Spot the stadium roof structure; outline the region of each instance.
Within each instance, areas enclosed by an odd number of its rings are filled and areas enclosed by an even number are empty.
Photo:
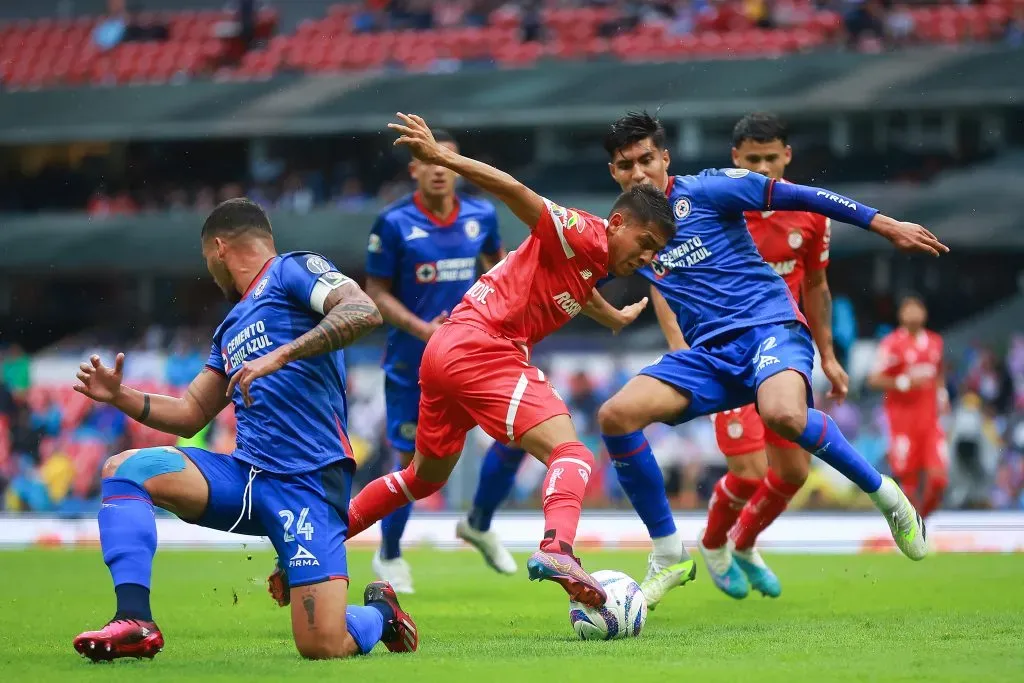
[[[796,55],[772,60],[693,61],[658,64],[627,64],[611,61],[545,64],[538,68],[497,72],[486,69],[469,69],[446,75],[375,73],[310,76],[283,76],[260,82],[201,81],[172,85],[135,85],[5,93],[0,108],[0,144],[97,140],[188,139],[274,135],[377,132],[396,110],[417,111],[437,125],[461,129],[606,123],[628,107],[660,108],[663,120],[734,117],[759,107],[790,115],[860,111],[963,109],[1021,104],[1024,99],[1024,51],[999,49],[946,50],[933,48],[878,55],[835,52]]]

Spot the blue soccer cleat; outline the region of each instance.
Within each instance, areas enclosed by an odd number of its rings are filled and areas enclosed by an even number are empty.
[[[702,530],[698,538],[698,548],[705,561],[708,571],[715,585],[724,593],[735,599],[743,599],[749,594],[750,582],[736,561],[727,543],[720,548],[714,549],[706,548],[703,543],[704,530]]]
[[[752,548],[745,551],[734,549],[732,554],[734,561],[747,577],[753,589],[768,597],[775,598],[781,596],[781,586],[778,578],[767,565],[756,549]]]
[[[590,607],[597,608],[604,606],[607,600],[607,595],[600,583],[583,570],[577,558],[570,554],[537,551],[528,559],[527,566],[530,581],[549,580],[560,584],[572,600],[582,603]]]

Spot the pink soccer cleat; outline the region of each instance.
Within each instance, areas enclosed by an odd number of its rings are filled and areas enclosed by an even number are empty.
[[[116,619],[111,621],[101,630],[84,632],[75,638],[73,642],[74,647],[80,654],[94,662],[112,660],[126,657],[147,658],[151,659],[164,648],[164,639],[155,622],[130,619]]]

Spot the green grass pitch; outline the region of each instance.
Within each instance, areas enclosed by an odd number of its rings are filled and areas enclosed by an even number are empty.
[[[413,655],[391,655],[380,645],[369,657],[333,662],[303,662],[292,646],[287,612],[271,604],[262,580],[273,559],[266,551],[159,552],[154,575],[154,611],[168,644],[156,660],[91,664],[74,653],[70,641],[81,629],[101,627],[113,612],[111,584],[98,550],[0,551],[0,679],[7,681],[238,681],[326,681],[452,683],[663,681],[681,682],[912,681],[1022,681],[1024,667],[1024,557],[1017,555],[938,555],[916,564],[896,555],[850,556],[769,556],[783,583],[783,596],[776,601],[755,596],[736,602],[717,592],[700,569],[697,582],[672,593],[649,619],[641,639],[627,641],[580,642],[569,627],[565,595],[553,584],[530,584],[524,576],[502,577],[490,572],[472,552],[417,551],[409,553],[418,592],[402,600],[419,623],[422,649]],[[588,568],[615,568],[639,577],[645,569],[645,555],[638,552],[588,553],[583,554]],[[349,559],[356,597],[370,577],[368,552],[358,551]]]

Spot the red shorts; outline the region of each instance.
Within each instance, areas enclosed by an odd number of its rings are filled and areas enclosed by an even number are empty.
[[[895,477],[899,479],[916,472],[946,473],[948,468],[948,458],[945,434],[940,424],[936,422],[912,423],[900,423],[890,424],[890,442],[888,455],[890,467]]]
[[[722,453],[727,457],[741,456],[764,450],[767,444],[782,449],[800,448],[799,446],[779,436],[765,425],[753,404],[726,411],[712,415],[715,428],[717,444]]]
[[[541,371],[529,364],[526,349],[512,342],[490,334],[470,325],[459,323],[445,323],[431,337],[423,354],[420,371],[421,394],[415,450],[428,457],[446,457],[462,450],[467,432],[478,425],[490,436],[503,443],[516,442],[529,430],[552,417],[570,413],[564,403]]]

